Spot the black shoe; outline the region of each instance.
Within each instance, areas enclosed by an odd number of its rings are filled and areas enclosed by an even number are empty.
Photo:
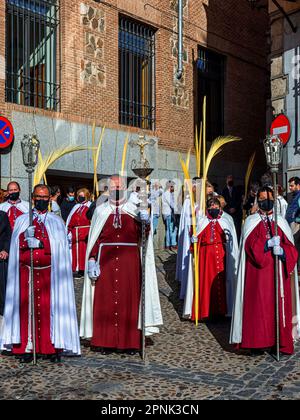
[[[13,355],[12,351],[3,350],[1,353],[2,356],[13,356],[14,354]]]
[[[52,363],[60,363],[61,361],[61,355],[59,354],[51,354],[53,355],[48,355],[47,359]]]
[[[33,362],[33,355],[31,354],[25,354],[21,356],[19,360],[19,363],[24,364],[28,364]]]
[[[100,352],[102,355],[108,355],[112,354],[113,350],[108,348],[102,348]]]
[[[139,350],[129,349],[125,351],[125,354],[132,356],[136,355],[138,352],[138,351]]]
[[[250,356],[253,357],[263,356],[265,352],[264,350],[258,349],[251,349],[250,352]]]

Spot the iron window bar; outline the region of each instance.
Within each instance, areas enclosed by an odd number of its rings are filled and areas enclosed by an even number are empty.
[[[143,129],[154,130],[155,118],[155,106],[154,102],[155,86],[155,30],[137,21],[121,16],[119,22],[119,124],[138,127]]]
[[[60,102],[60,84],[57,76],[59,72],[58,67],[59,63],[57,47],[57,42],[59,26],[59,5],[57,0],[6,0],[6,102],[52,110],[59,110]]]

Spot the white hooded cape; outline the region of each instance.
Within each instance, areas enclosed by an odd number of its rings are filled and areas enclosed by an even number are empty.
[[[233,300],[233,294],[236,282],[239,250],[235,227],[232,217],[224,212],[218,221],[221,227],[226,234],[226,293],[228,316],[232,316]],[[186,295],[184,305],[183,316],[191,319],[194,294],[194,288],[193,275],[189,274]],[[197,236],[204,231],[209,224],[209,219],[205,216],[199,215],[197,222]],[[193,270],[193,265],[191,262],[189,271]],[[204,268],[199,267],[199,269],[206,269]]]
[[[237,284],[235,294],[235,301],[232,322],[231,326],[230,343],[233,344],[238,344],[242,342],[243,321],[244,299],[245,277],[246,258],[245,245],[248,238],[251,233],[258,225],[261,221],[261,216],[257,213],[250,216],[246,219],[243,229],[240,246],[240,251]],[[295,269],[295,279],[292,285],[292,294],[295,298],[295,304],[293,305],[295,309],[297,317],[296,321],[297,327],[297,334],[299,337],[300,329],[300,319],[299,290],[297,269]],[[290,228],[286,220],[279,215],[278,218],[278,224],[279,226],[290,242],[294,244],[293,236]]]
[[[84,206],[88,208],[91,206],[91,202],[89,201],[83,204],[76,204],[72,209],[67,219],[66,224],[67,229],[73,216],[78,209],[82,206]]]
[[[113,213],[114,208],[110,202],[107,202],[96,208],[92,221],[89,236],[86,258],[86,266],[83,293],[80,330],[80,335],[82,338],[89,339],[93,336],[93,313],[94,295],[95,287],[88,276],[88,269],[87,271],[89,257],[92,250],[102,231],[105,224],[109,217]],[[163,325],[159,295],[152,238],[151,232],[147,242],[146,259],[146,274],[145,289],[146,287],[145,317],[146,335],[149,335],[160,332],[158,326]],[[127,214],[134,218],[137,218],[138,212],[136,205],[129,201],[120,208]],[[139,323],[138,328],[141,328],[141,311],[140,309]],[[130,270],[129,266],[125,268]]]
[[[16,208],[24,214],[29,212],[29,203],[26,201],[21,200],[20,202],[15,205]],[[8,213],[10,209],[13,205],[8,202],[6,202],[1,204],[0,205],[0,211],[4,211],[4,212]]]
[[[78,322],[76,314],[75,298],[71,263],[65,225],[61,219],[52,213],[48,213],[45,222],[46,229],[49,236],[51,251],[51,302],[50,327],[51,341],[55,348],[64,350],[70,353],[80,355],[80,344],[78,330]],[[12,345],[20,343],[20,285],[19,274],[20,270],[19,257],[19,236],[29,227],[29,219],[28,215],[23,215],[17,218],[11,242],[9,264],[4,317],[0,334],[0,345],[1,349],[10,349]]]
[[[192,256],[190,251],[191,241],[191,204],[190,199],[188,196],[184,201],[181,213],[178,236],[178,250],[176,262],[176,278],[181,284],[180,299],[185,299],[187,285],[189,281],[193,282],[193,269],[190,270],[190,264],[192,264]],[[188,276],[192,276],[190,280]]]

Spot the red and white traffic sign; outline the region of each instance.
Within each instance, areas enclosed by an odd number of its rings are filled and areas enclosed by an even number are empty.
[[[291,134],[291,125],[289,120],[284,114],[280,114],[280,115],[276,117],[272,123],[271,128],[271,135],[278,135],[282,141],[285,146],[288,142],[290,138]]]
[[[14,132],[13,127],[11,123],[7,118],[0,116],[0,149],[6,149],[10,146],[13,141],[14,137]]]

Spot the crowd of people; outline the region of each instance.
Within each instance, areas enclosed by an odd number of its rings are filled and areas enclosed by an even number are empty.
[[[63,198],[60,186],[35,185],[31,203],[22,200],[20,185],[13,180],[0,195],[0,279],[0,347],[4,355],[17,357],[21,363],[32,362],[33,340],[39,355],[54,362],[64,353],[80,355],[80,341],[93,350],[105,354],[116,350],[132,354],[141,350],[141,293],[142,271],[141,263],[142,227],[146,226],[145,291],[145,329],[147,337],[157,333],[163,322],[156,274],[153,241],[161,215],[165,225],[165,247],[172,251],[177,250],[176,278],[180,283],[180,297],[183,301],[183,317],[196,322],[225,317],[232,317],[230,342],[238,348],[249,350],[253,353],[275,347],[275,309],[274,257],[279,257],[280,285],[280,348],[283,353],[292,354],[294,340],[298,332],[299,298],[297,265],[300,242],[300,179],[296,177],[288,181],[293,198],[289,206],[283,197],[282,189],[278,188],[278,198],[275,204],[273,184],[263,179],[263,185],[252,184],[246,198],[236,186],[232,176],[227,177],[225,189],[219,194],[218,186],[205,182],[205,210],[202,205],[203,182],[199,177],[192,180],[192,190],[184,190],[176,197],[176,183],[168,181],[164,190],[159,182],[148,183],[147,193],[137,184],[128,192],[127,181],[119,175],[112,175],[96,200],[87,188],[68,188]],[[78,328],[73,278],[84,278],[80,323]],[[278,234],[275,233],[274,206],[278,209]],[[33,295],[29,281],[33,266]],[[34,296],[34,324],[32,320],[32,296]],[[28,215],[33,211],[32,226]]]

